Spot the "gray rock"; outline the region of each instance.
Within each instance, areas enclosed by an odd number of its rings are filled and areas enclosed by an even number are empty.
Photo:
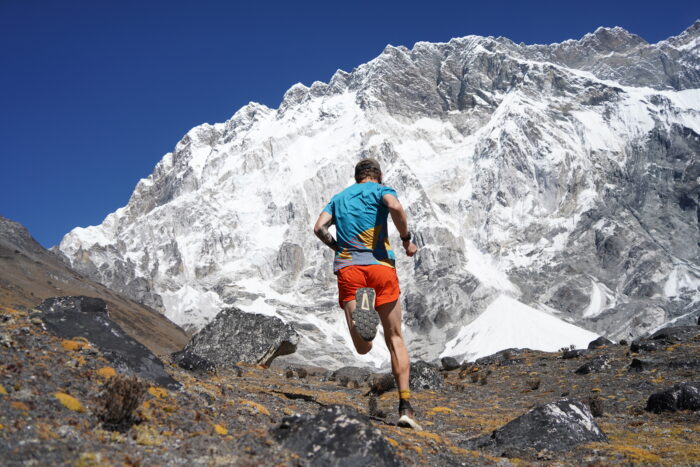
[[[216,370],[216,366],[210,361],[191,352],[188,352],[184,350],[172,353],[171,357],[174,363],[186,370],[201,374],[208,373],[214,373]]]
[[[226,367],[235,367],[236,362],[242,362],[269,366],[275,357],[293,353],[299,340],[299,336],[292,326],[283,322],[279,318],[256,314],[246,313],[234,307],[223,310],[207,325],[193,337],[183,350],[180,358],[188,358],[192,354],[207,360],[217,366]]]
[[[685,342],[691,340],[700,335],[700,329],[696,326],[676,326],[672,327],[668,327],[661,329],[650,336],[651,339],[656,340],[661,340],[667,343],[672,343]]]
[[[515,457],[532,457],[538,452],[545,449],[556,452],[568,451],[580,444],[592,442],[608,442],[607,437],[598,426],[587,405],[579,400],[564,399],[559,401],[540,406],[517,418],[488,435],[472,439],[461,443],[463,447],[470,449],[483,449],[498,456]]]
[[[667,342],[660,340],[638,339],[634,340],[630,346],[630,350],[636,353],[641,351],[652,352],[661,349],[665,348],[668,344]]]
[[[631,371],[641,372],[646,371],[655,367],[656,366],[656,362],[645,360],[634,358],[631,362],[628,368]]]
[[[460,364],[455,358],[451,357],[443,357],[440,361],[444,370],[449,371],[454,370],[460,367]]]
[[[39,315],[49,331],[63,338],[70,339],[77,337],[83,337],[99,348],[103,354],[112,364],[118,372],[139,376],[161,386],[171,389],[178,389],[181,385],[166,373],[162,361],[147,348],[126,334],[120,326],[109,318],[106,304],[102,299],[82,296],[72,297],[49,298],[36,307],[42,311]]]
[[[678,410],[700,410],[700,382],[685,382],[674,385],[673,387],[663,391],[652,394],[647,401],[646,410],[656,413],[667,411],[674,412]]]
[[[336,405],[322,408],[316,415],[297,415],[290,417],[285,417],[279,425],[271,430],[272,436],[284,447],[299,454],[301,462],[313,466],[363,466],[367,465],[388,466],[399,466],[400,463],[392,447],[380,431],[372,426],[368,417],[348,407]]]
[[[577,369],[574,373],[585,375],[585,374],[601,372],[610,369],[610,359],[606,356],[599,356],[587,362]]]
[[[346,380],[349,382],[355,382],[360,385],[365,383],[368,379],[372,371],[366,368],[350,366],[346,366],[332,372],[332,373],[329,379],[333,381],[339,381]]]
[[[524,353],[528,349],[520,349],[510,348],[498,352],[494,354],[480,358],[475,361],[475,365],[483,366],[495,364],[499,366],[508,366],[522,363],[523,359],[514,358]]]
[[[444,377],[435,366],[420,360],[410,364],[410,376],[409,385],[412,390],[433,390],[442,388],[444,385]]]
[[[370,376],[368,381],[370,388],[368,394],[380,395],[388,391],[396,388],[396,384],[394,376],[390,373],[385,373],[381,374],[375,374]]]
[[[641,359],[634,358],[629,366],[629,370],[640,372],[647,371],[653,369],[669,369],[673,370],[680,369],[693,370],[700,371],[700,358],[693,358],[678,357],[674,358]]]
[[[630,347],[631,351],[635,352],[644,351],[654,351],[663,349],[673,344],[688,341],[700,336],[700,327],[696,326],[675,326],[661,329],[655,332],[648,337],[640,338],[633,341]]]
[[[587,349],[591,350],[610,345],[613,345],[613,342],[606,338],[602,336],[601,336],[596,339],[590,342]]]

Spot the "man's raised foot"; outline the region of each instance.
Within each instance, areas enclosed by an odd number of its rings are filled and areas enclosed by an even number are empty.
[[[379,323],[379,317],[375,309],[375,290],[371,288],[359,288],[356,292],[356,307],[352,314],[353,323],[359,334],[364,340],[370,342],[375,338],[377,331],[377,327]]]

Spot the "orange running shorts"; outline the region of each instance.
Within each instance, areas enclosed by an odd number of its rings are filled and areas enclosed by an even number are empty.
[[[366,287],[373,288],[376,293],[375,307],[398,300],[400,295],[400,290],[395,268],[387,266],[374,264],[376,265],[359,265],[349,266],[339,269],[337,275],[339,294],[339,306],[343,308],[344,303],[355,299],[356,289]]]

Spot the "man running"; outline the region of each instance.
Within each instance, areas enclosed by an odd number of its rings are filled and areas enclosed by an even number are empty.
[[[334,272],[337,276],[339,293],[339,304],[344,310],[352,341],[359,354],[366,354],[371,350],[379,319],[382,323],[386,344],[391,356],[392,371],[399,391],[399,425],[420,429],[415,421],[410,399],[409,379],[410,361],[401,330],[401,309],[399,301],[400,290],[395,268],[395,256],[389,242],[387,220],[389,213],[399,233],[407,256],[412,257],[418,249],[412,241],[405,212],[393,189],[382,184],[382,173],[379,163],[373,159],[363,159],[355,166],[355,184],[335,195],[323,210],[314,226],[314,232],[318,238],[335,251]],[[336,225],[337,241],[327,230],[332,224]]]

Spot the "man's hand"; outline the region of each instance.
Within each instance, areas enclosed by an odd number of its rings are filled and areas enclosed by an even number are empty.
[[[407,256],[410,257],[414,256],[418,249],[416,245],[412,242],[409,240],[405,240],[407,241],[403,241],[403,246],[405,250]]]
[[[328,212],[323,211],[320,215],[314,227],[314,232],[317,237],[332,250],[337,251],[338,247],[336,241],[330,233],[328,229],[333,222],[332,216]]]

